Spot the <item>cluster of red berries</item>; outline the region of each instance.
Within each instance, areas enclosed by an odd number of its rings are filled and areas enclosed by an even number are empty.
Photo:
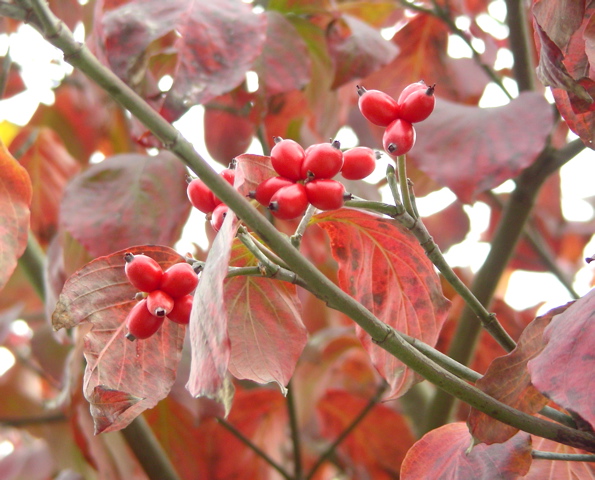
[[[412,124],[425,120],[432,112],[435,106],[434,85],[430,86],[421,81],[409,85],[404,88],[397,100],[386,93],[378,90],[367,90],[361,86],[357,86],[357,91],[359,95],[358,105],[361,113],[367,120],[376,125],[386,127],[383,137],[383,147],[387,153],[395,157],[405,154],[414,146],[416,135]]]
[[[187,195],[192,205],[203,213],[210,215],[210,221],[213,228],[216,232],[220,229],[228,209],[228,208],[209,188],[201,179],[197,178],[192,179],[188,177]],[[233,187],[235,180],[235,170],[228,168],[219,173]]]
[[[314,144],[304,150],[295,140],[274,137],[275,144],[270,153],[272,167],[278,175],[261,182],[250,195],[262,205],[268,207],[273,216],[285,220],[289,220],[300,217],[310,204],[321,210],[334,210],[342,207],[345,200],[352,198],[342,183],[331,178],[340,173],[346,179],[357,180],[365,178],[375,169],[377,157],[376,151],[366,147],[357,147],[342,151],[338,141]]]
[[[331,178],[340,173],[345,179],[356,180],[365,178],[374,171],[379,153],[367,147],[357,147],[342,151],[338,141],[311,145],[305,150],[294,140],[275,137],[275,142],[270,155],[272,167],[278,175],[267,179],[261,183],[248,195],[271,211],[272,215],[283,220],[291,220],[301,216],[310,204],[321,210],[334,210],[342,207],[345,200],[351,198],[342,183]],[[194,207],[210,216],[210,222],[216,232],[220,229],[228,207],[219,200],[201,179],[192,179],[187,186],[187,195]],[[232,186],[235,178],[234,169],[226,169],[220,173]]]
[[[160,265],[151,257],[141,254],[135,255],[129,252],[124,255],[125,265],[125,273],[130,283],[142,293],[138,295],[140,299],[130,311],[125,322],[128,331],[126,335],[127,340],[145,339],[150,337],[157,332],[166,318],[178,324],[188,324],[194,296],[190,294],[198,284],[198,276],[191,265],[184,262],[175,264],[163,271]]]

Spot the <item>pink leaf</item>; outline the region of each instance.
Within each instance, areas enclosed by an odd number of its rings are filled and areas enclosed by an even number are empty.
[[[145,245],[127,249],[94,260],[73,274],[65,284],[52,317],[52,322],[55,329],[72,327],[82,322],[92,323],[92,330],[84,337],[84,353],[87,363],[84,379],[84,394],[92,406],[96,433],[119,430],[127,425],[144,410],[152,407],[168,394],[175,379],[176,370],[181,356],[185,327],[166,320],[157,333],[148,339],[131,342],[125,338],[124,320],[135,302],[134,297],[136,292],[124,274],[124,253],[129,252],[136,254],[143,253],[155,259],[164,269],[184,259],[171,248]]]
[[[229,210],[210,250],[195,295],[190,321],[191,364],[189,378],[186,387],[194,397],[203,396],[216,400],[224,406],[226,415],[229,411],[233,394],[233,388],[227,374],[231,351],[223,286],[227,272],[236,226],[235,216]]]
[[[382,321],[399,331],[417,338],[434,346],[451,304],[442,294],[439,278],[423,249],[411,233],[395,221],[355,210],[341,209],[320,214],[315,217],[315,222],[329,233],[333,256],[339,262],[338,282],[342,289],[359,301]],[[393,356],[373,343],[367,333],[357,327],[358,336],[370,354],[375,366],[390,385],[389,398],[404,394],[418,380],[417,376]]]

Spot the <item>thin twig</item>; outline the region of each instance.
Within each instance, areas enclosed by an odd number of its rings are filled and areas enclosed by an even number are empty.
[[[533,450],[532,455],[533,459],[540,460],[568,461],[583,462],[595,462],[595,455],[583,454],[571,454],[567,453],[547,452],[543,451]]]
[[[398,180],[399,188],[403,204],[406,212],[413,218],[417,218],[412,203],[410,196],[410,192],[408,184],[408,180],[406,170],[406,155],[401,155],[396,158],[397,160]]]
[[[293,393],[293,389],[290,382],[288,386],[286,401],[287,399],[287,408],[289,420],[291,435],[294,466],[294,480],[303,480],[303,463],[302,458],[300,433],[297,416],[297,410]]]
[[[221,417],[217,417],[217,422],[225,428],[267,463],[278,472],[281,476],[287,480],[294,480],[292,476],[280,465],[259,447],[241,433],[238,429]]]

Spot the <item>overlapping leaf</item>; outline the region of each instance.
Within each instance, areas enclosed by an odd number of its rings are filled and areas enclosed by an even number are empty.
[[[427,119],[417,125],[417,142],[410,154],[417,166],[440,184],[447,186],[465,203],[471,203],[478,193],[495,187],[515,176],[534,161],[545,146],[554,125],[551,107],[541,94],[525,91],[507,105],[493,108],[481,108],[462,105],[438,99],[434,113]],[[480,130],[476,125],[483,125]]]
[[[424,478],[439,478],[489,480],[513,480],[524,476],[528,471],[531,465],[531,439],[529,434],[520,432],[505,443],[492,445],[478,445],[468,452],[472,439],[465,424],[461,422],[445,425],[428,433],[417,442],[409,451],[406,456],[401,469],[401,480],[418,480]]]
[[[157,83],[163,74],[169,74],[173,79],[173,84],[162,100],[155,103],[168,120],[175,120],[193,105],[207,102],[214,97],[231,90],[241,83],[263,47],[266,31],[266,16],[252,13],[249,5],[235,0],[221,0],[214,2],[207,0],[177,0],[165,2],[158,0],[132,0],[115,4],[99,1],[96,8],[95,34],[101,59],[121,78],[142,92],[148,98],[160,97]]]
[[[94,257],[125,248],[130,245],[147,244],[172,245],[178,240],[191,208],[186,195],[186,169],[178,159],[166,151],[155,156],[135,154],[124,154],[111,157],[90,167],[71,181],[65,190],[60,212],[62,228],[70,233]]]
[[[548,400],[532,385],[529,373],[527,369],[527,362],[540,353],[544,346],[542,339],[543,332],[554,316],[564,311],[568,306],[564,306],[553,310],[535,319],[523,332],[515,349],[508,354],[493,361],[483,378],[476,382],[476,386],[492,397],[506,404],[529,414],[534,414],[547,404]],[[502,423],[477,410],[472,409],[468,419],[468,425],[471,433],[477,441],[489,444],[504,442],[517,433],[518,429]]]
[[[382,321],[396,329],[432,345],[436,342],[443,323],[446,319],[450,303],[442,294],[440,282],[431,263],[413,235],[398,223],[378,216],[351,209],[342,209],[317,215],[314,221],[329,233],[333,255],[339,264],[338,280],[341,288],[360,302]],[[404,394],[417,380],[417,376],[394,357],[373,343],[367,334],[357,326],[360,339],[370,354],[375,366],[390,385],[389,398]]]
[[[307,332],[301,318],[301,310],[295,286],[275,279],[245,276],[241,276],[226,280],[224,303],[227,310],[228,324],[231,347],[230,371],[236,378],[247,379],[260,383],[277,382],[283,392],[292,375],[299,357],[307,341]],[[237,240],[231,254],[230,264],[236,267],[256,266],[257,263],[252,254]]]
[[[143,253],[155,259],[164,269],[184,259],[169,247],[143,245],[126,249],[92,261],[67,279],[52,318],[53,329],[69,328],[84,323],[92,323],[92,329],[84,338],[84,353],[87,363],[84,379],[84,395],[91,405],[96,433],[119,430],[127,425],[144,410],[152,407],[169,393],[175,377],[176,369],[182,350],[185,327],[166,320],[157,333],[148,339],[131,342],[125,338],[124,320],[135,302],[134,297],[136,292],[124,274],[124,252]]]
[[[229,211],[217,235],[209,252],[195,295],[190,321],[190,334],[191,356],[190,374],[186,387],[192,396],[199,397],[207,397],[215,400],[223,406],[226,414],[230,411],[233,394],[233,387],[227,373],[231,352],[226,309],[224,297],[223,283],[228,272],[228,267],[236,225],[235,216]]]
[[[18,258],[22,255],[27,245],[30,216],[30,208],[32,197],[32,188],[30,178],[26,171],[12,156],[3,144],[0,144],[0,289],[5,285],[16,267]]]
[[[358,473],[355,478],[372,478],[376,480],[390,480],[398,477],[399,471],[406,453],[413,444],[415,440],[404,417],[398,413],[383,405],[376,404],[339,447],[337,452],[340,459],[346,462],[350,469]],[[320,419],[322,436],[330,441],[335,440],[367,406],[368,400],[342,390],[331,390],[317,403],[317,409]]]
[[[33,194],[31,208],[31,228],[39,242],[45,247],[57,230],[60,203],[66,184],[80,169],[80,165],[67,151],[63,142],[54,131],[46,127],[38,129],[24,128],[9,146],[12,152],[20,151],[21,155],[18,161],[28,170],[33,186]]]
[[[592,352],[595,341],[595,290],[591,290],[588,294],[578,300],[562,313],[553,318],[545,330],[543,336],[545,347],[540,354],[528,362],[528,368],[532,383],[539,391],[562,407],[576,415],[579,422],[588,422],[591,429],[595,428],[595,411],[593,407],[593,394],[595,382],[592,373],[595,369],[595,357]]]
[[[242,154],[235,158],[236,166],[236,178],[234,187],[243,195],[248,195],[250,192],[255,190],[260,183],[269,178],[277,175],[270,161],[271,157],[251,154]]]

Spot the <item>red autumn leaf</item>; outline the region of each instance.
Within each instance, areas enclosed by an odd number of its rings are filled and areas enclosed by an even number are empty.
[[[11,63],[8,73],[6,75],[6,83],[4,89],[2,93],[2,99],[9,98],[24,91],[26,87],[21,75],[21,71],[19,65],[14,63]],[[6,61],[6,57],[0,57],[0,65]]]
[[[410,449],[403,463],[401,471],[401,480],[416,480],[424,478],[491,480],[513,480],[525,475],[531,465],[531,436],[521,431],[505,443],[490,445],[481,444],[474,446],[472,450],[468,451],[473,442],[465,423],[459,422],[445,425],[426,434]]]
[[[354,473],[353,479],[372,478],[376,480],[387,480],[398,478],[399,470],[407,452],[415,441],[405,417],[382,404],[375,404],[363,419],[340,445],[337,450],[337,460]],[[345,391],[331,389],[317,404],[321,434],[327,441],[334,441],[366,407],[369,401]]]
[[[54,131],[46,127],[37,129],[23,128],[11,143],[10,149],[13,153],[19,151],[21,155],[19,159],[20,164],[27,169],[33,186],[33,195],[31,205],[31,221],[30,228],[35,233],[37,240],[45,247],[57,231],[60,203],[64,189],[69,180],[80,170],[80,164],[70,155],[62,141]]]
[[[524,92],[507,105],[493,108],[481,108],[452,103],[442,99],[437,100],[435,111],[429,118],[416,126],[417,142],[410,155],[418,167],[439,183],[448,187],[465,203],[471,203],[478,193],[491,189],[514,177],[533,162],[545,146],[554,124],[551,108],[542,95],[532,92]],[[482,125],[482,129],[477,129],[477,125]]]
[[[582,420],[588,422],[591,428],[595,428],[595,411],[593,407],[592,394],[595,387],[592,373],[595,369],[595,358],[591,352],[595,341],[595,324],[593,320],[595,309],[595,290],[591,290],[588,294],[578,300],[562,313],[554,317],[542,335],[545,347],[538,356],[528,362],[528,368],[533,385],[543,394]]]
[[[329,24],[326,31],[329,53],[335,68],[335,75],[332,87],[336,88],[354,79],[365,77],[393,60],[399,50],[393,43],[387,41],[381,36],[379,31],[361,20],[348,14],[344,14]]]
[[[0,290],[6,284],[16,267],[18,258],[22,255],[26,248],[29,230],[30,212],[32,197],[32,189],[30,177],[27,172],[12,156],[4,145],[0,143],[0,282]]]
[[[227,311],[229,337],[231,342],[231,356],[229,366],[230,373],[240,379],[248,379],[258,383],[277,382],[283,393],[286,393],[286,386],[292,375],[299,357],[307,341],[307,332],[301,318],[301,310],[295,286],[288,283],[268,278],[240,276],[228,279],[225,283],[224,303]],[[257,266],[257,262],[253,255],[237,240],[232,250],[230,264],[235,267]]]
[[[330,238],[333,256],[339,264],[338,276],[340,288],[360,302],[382,321],[399,331],[419,339],[434,346],[451,304],[443,296],[438,276],[423,249],[412,234],[397,222],[374,215],[351,209],[342,209],[316,215],[314,222],[326,230]],[[393,356],[373,343],[368,335],[357,326],[358,335],[371,357],[375,366],[390,385],[389,398],[404,394],[419,378]]]
[[[525,480],[564,480],[591,479],[595,478],[595,464],[586,462],[554,460],[534,459],[528,473],[522,478]],[[587,452],[559,443],[546,439],[540,437],[532,436],[533,449],[539,451],[556,453],[561,454],[586,454]]]
[[[215,400],[223,405],[226,415],[229,411],[233,395],[233,387],[227,373],[231,352],[223,284],[227,273],[236,227],[235,215],[228,212],[210,250],[195,293],[189,327],[190,333],[191,357],[190,374],[186,387],[193,397],[207,397]]]
[[[148,244],[173,245],[179,238],[191,208],[186,193],[186,169],[178,159],[167,151],[154,156],[135,154],[124,154],[111,157],[90,167],[70,182],[65,191],[61,208],[61,227],[72,235],[93,256],[99,256],[137,244]]]
[[[117,252],[95,259],[69,277],[60,296],[52,317],[53,329],[70,328],[83,323],[92,323],[92,330],[84,337],[84,353],[87,363],[84,379],[84,397],[90,402],[95,424],[96,433],[119,430],[127,425],[144,410],[152,407],[169,393],[174,380],[183,344],[185,327],[166,320],[157,333],[148,339],[131,342],[125,336],[125,318],[135,302],[135,288],[128,282],[124,270],[124,253],[129,252],[136,254],[143,253],[155,259],[164,269],[184,259],[169,247],[142,245]]]
[[[0,435],[0,442],[11,445],[11,449],[4,454],[0,460],[0,477],[4,480],[45,480],[52,477],[56,464],[51,448],[45,440],[41,438],[36,438],[24,431],[16,428],[4,427]]]
[[[483,378],[476,382],[477,387],[494,398],[525,413],[534,414],[547,404],[548,400],[532,385],[529,373],[527,369],[527,362],[540,353],[543,348],[542,335],[544,330],[554,316],[565,310],[567,305],[553,310],[542,316],[536,318],[522,333],[515,349],[505,356],[497,358],[491,364]],[[518,429],[502,423],[475,409],[471,409],[467,423],[470,431],[475,440],[489,444],[505,442],[519,431]]]
[[[254,69],[258,73],[260,83],[259,88],[268,96],[290,91],[302,89],[309,82],[311,64],[306,45],[294,26],[281,14],[272,10],[264,12],[267,18],[267,25],[266,40],[261,55],[255,62]]]
[[[122,79],[134,87],[140,88],[148,99],[163,98],[156,103],[167,120],[173,121],[194,105],[207,102],[216,96],[231,90],[241,83],[262,49],[266,30],[266,16],[252,13],[249,5],[233,0],[220,0],[216,2],[205,0],[176,0],[165,2],[157,0],[131,0],[108,9],[98,2],[94,33],[101,59]],[[163,74],[169,74],[173,79],[173,84],[164,96],[160,95],[157,83]]]
[[[243,154],[235,157],[235,165],[236,173],[234,186],[239,193],[247,196],[250,192],[255,190],[260,183],[269,178],[277,175],[271,164],[270,157],[251,154]]]
[[[429,84],[437,83],[436,92],[442,98],[471,105],[476,105],[490,79],[472,59],[453,59],[447,53],[450,31],[445,22],[433,15],[418,14],[410,20],[394,35],[392,41],[400,50],[398,55],[388,64],[361,81],[366,88],[380,89],[397,99],[405,85],[422,80]]]
[[[263,122],[266,133],[265,139],[269,141],[268,148],[272,148],[274,144],[273,137],[278,136],[285,138],[299,138],[301,121],[309,112],[307,98],[304,92],[296,90],[276,95],[268,99],[267,108],[267,112]]]

